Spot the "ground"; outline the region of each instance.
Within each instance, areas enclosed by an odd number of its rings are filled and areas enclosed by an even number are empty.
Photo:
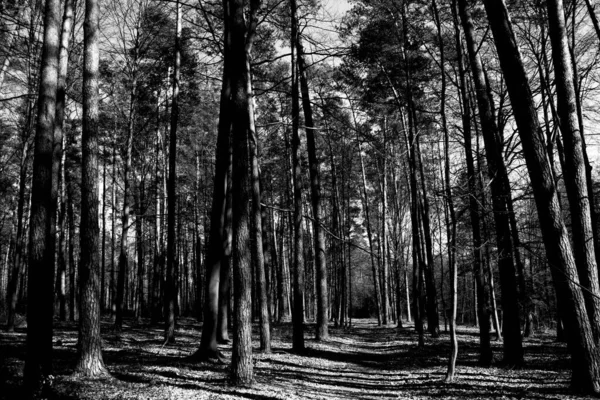
[[[162,346],[163,329],[157,326],[126,324],[121,335],[111,331],[110,320],[103,322],[104,360],[113,377],[108,380],[84,380],[70,376],[76,358],[77,324],[57,323],[54,337],[55,379],[47,394],[50,399],[263,399],[490,399],[554,399],[579,398],[569,389],[570,373],[565,345],[555,341],[553,332],[540,333],[525,342],[526,365],[520,369],[505,369],[499,366],[484,368],[477,366],[477,328],[459,326],[459,353],[456,382],[444,383],[449,346],[448,334],[443,333],[439,338],[426,337],[425,348],[417,348],[417,336],[411,326],[401,330],[394,327],[378,327],[373,320],[353,320],[351,329],[331,328],[331,339],[325,343],[314,342],[314,325],[308,325],[306,335],[307,352],[303,356],[291,354],[291,325],[284,324],[273,326],[273,354],[260,354],[255,340],[255,384],[250,388],[236,388],[228,385],[228,363],[206,362],[191,362],[185,359],[199,346],[201,326],[192,320],[181,320],[176,333],[176,344]],[[26,331],[17,329],[15,334],[0,333],[0,400],[20,399]],[[501,342],[493,342],[496,359],[501,357]],[[222,345],[221,349],[226,357],[231,356],[231,345]],[[256,326],[254,338],[259,339]]]

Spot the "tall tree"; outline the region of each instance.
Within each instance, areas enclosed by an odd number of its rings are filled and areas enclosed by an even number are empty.
[[[59,0],[46,0],[44,12],[44,28],[41,63],[37,121],[34,147],[33,174],[31,196],[29,250],[28,293],[34,294],[27,297],[27,352],[25,360],[24,377],[27,389],[35,394],[39,392],[52,371],[52,350],[54,291],[54,256],[52,243],[55,239],[51,233],[51,214],[53,210],[51,198],[53,141],[58,73],[58,59],[60,40],[60,28],[61,24]]]
[[[99,100],[98,83],[99,51],[99,0],[86,0],[85,7],[84,33],[83,108],[82,151],[81,217],[80,232],[81,237],[79,273],[80,281],[80,312],[79,325],[77,373],[86,376],[96,377],[108,375],[102,356],[102,343],[100,333],[100,266],[99,197],[98,140],[99,136],[98,127]]]
[[[296,0],[290,0],[291,12],[291,39],[292,99],[292,159],[293,193],[294,208],[293,213],[293,264],[294,268],[293,293],[293,311],[292,315],[293,329],[293,350],[297,352],[305,351],[304,336],[304,276],[303,243],[302,204],[302,177],[300,157],[299,116],[299,106],[298,67],[296,45],[298,38],[297,5]]]
[[[225,232],[225,224],[227,208],[227,190],[228,172],[231,160],[230,155],[230,134],[232,121],[231,78],[232,58],[231,51],[231,31],[230,0],[223,0],[224,23],[223,28],[223,66],[218,128],[215,163],[213,194],[210,219],[210,228],[206,252],[206,280],[205,299],[203,311],[203,324],[200,347],[191,357],[198,359],[214,358],[219,355],[217,345],[217,323],[219,312],[219,290],[221,269],[229,266],[224,261],[224,257],[227,250],[228,242]]]
[[[551,263],[551,270],[558,299],[560,313],[568,333],[573,366],[572,381],[573,387],[589,392],[600,393],[600,360],[594,338],[593,329],[586,312],[585,303],[579,281],[569,237],[563,219],[551,168],[549,164],[544,140],[542,136],[530,86],[517,43],[508,11],[503,0],[485,0],[484,4],[493,35],[520,136],[533,190],[547,258]]]
[[[510,190],[505,164],[500,149],[500,137],[488,93],[482,66],[476,47],[473,24],[470,11],[467,7],[466,0],[459,0],[458,2],[473,79],[475,87],[480,120],[483,133],[492,197],[498,256],[502,295],[504,344],[504,362],[508,365],[520,365],[523,361],[523,350],[521,338],[516,273],[513,257],[513,248],[507,203],[511,201]],[[479,302],[478,311],[480,315],[481,334],[489,336],[489,314],[487,310],[487,293],[484,282],[484,275],[481,264],[474,271],[477,284]],[[491,362],[491,358],[484,361],[487,363]]]
[[[179,1],[176,2],[176,20],[175,53],[173,80],[173,90],[170,127],[169,154],[169,176],[167,192],[168,201],[167,232],[167,268],[165,298],[165,334],[164,332],[165,343],[173,343],[175,340],[174,334],[175,328],[175,307],[177,288],[174,276],[176,257],[176,245],[175,228],[176,222],[175,218],[177,199],[176,193],[177,179],[177,133],[179,114],[179,87],[181,64],[181,5]]]
[[[328,330],[328,318],[327,314],[328,304],[327,270],[325,240],[322,226],[320,169],[316,151],[315,128],[308,84],[307,69],[302,41],[300,35],[297,35],[296,45],[297,49],[298,70],[302,99],[302,104],[304,113],[311,186],[311,197],[313,216],[314,246],[316,277],[317,301],[317,315],[316,340],[327,340],[329,335]]]
[[[259,303],[260,337],[260,349],[266,353],[270,353],[271,349],[270,324],[270,315],[268,306],[267,285],[265,270],[265,259],[263,251],[263,228],[261,200],[260,173],[258,155],[258,136],[256,130],[254,107],[254,95],[252,85],[252,73],[250,63],[252,56],[252,51],[258,23],[258,9],[260,5],[260,0],[253,0],[250,4],[251,9],[246,44],[246,57],[248,77],[246,81],[248,98],[248,125],[249,145],[252,187],[252,256],[256,274],[256,280]]]
[[[600,289],[591,218],[591,206],[588,191],[582,136],[577,115],[576,96],[574,85],[572,64],[566,34],[563,0],[547,0],[549,24],[549,31],[552,49],[557,97],[557,109],[564,148],[564,178],[571,214],[573,242],[573,251],[580,281],[585,289],[583,293],[586,301],[586,307],[595,336],[596,340],[600,339]]]
[[[231,380],[234,385],[246,386],[252,384],[253,380],[251,308],[251,254],[249,232],[250,215],[248,211],[250,178],[249,151],[248,147],[250,124],[249,103],[252,94],[248,92],[249,63],[247,58],[246,47],[249,38],[245,18],[244,0],[229,0],[231,37],[231,77],[232,111],[237,117],[232,122],[232,146],[233,150],[232,187],[232,195],[235,200],[232,209],[233,253],[234,295],[234,325],[231,374]],[[250,20],[257,11],[254,7],[259,3],[254,1],[251,6]]]

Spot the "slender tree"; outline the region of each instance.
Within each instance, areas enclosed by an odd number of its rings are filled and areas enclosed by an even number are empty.
[[[81,246],[79,272],[81,292],[77,364],[76,373],[81,375],[95,377],[108,375],[102,356],[102,343],[100,333],[100,267],[99,196],[98,159],[99,149],[98,140],[99,136],[98,127],[99,96],[98,87],[99,47],[99,0],[85,0],[84,39],[83,114],[82,148],[81,222],[80,226]]]
[[[328,330],[328,318],[327,314],[328,304],[328,296],[325,240],[322,226],[320,168],[316,153],[315,128],[308,84],[307,71],[303,45],[299,34],[297,37],[296,45],[297,49],[298,71],[302,100],[302,104],[304,113],[311,186],[311,198],[313,215],[314,247],[315,258],[317,301],[317,315],[316,340],[327,340],[329,335]]]
[[[293,293],[293,311],[292,315],[293,329],[293,351],[302,353],[305,349],[304,336],[304,276],[303,243],[302,202],[302,177],[300,157],[299,114],[298,65],[296,47],[298,31],[297,20],[297,7],[296,0],[290,0],[291,12],[291,32],[292,104],[292,164],[294,209],[293,214],[293,264],[294,268]]]
[[[174,276],[176,257],[175,217],[177,200],[176,191],[177,181],[177,132],[179,116],[179,87],[181,63],[181,5],[178,0],[176,3],[176,20],[175,53],[173,80],[173,90],[170,127],[169,154],[169,176],[167,192],[168,202],[167,219],[167,269],[165,299],[165,330],[164,335],[165,343],[172,343],[176,340],[174,334],[175,328],[175,308],[177,288]]]

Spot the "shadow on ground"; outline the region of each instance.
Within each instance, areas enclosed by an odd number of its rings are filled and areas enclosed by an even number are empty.
[[[176,344],[164,346],[162,342],[162,328],[145,324],[129,324],[119,333],[112,331],[110,321],[103,322],[104,360],[113,377],[109,380],[77,380],[71,374],[76,355],[77,330],[75,324],[61,323],[55,326],[54,352],[55,384],[49,389],[48,399],[210,399],[231,398],[262,399],[371,399],[394,398],[429,399],[481,399],[498,398],[557,399],[574,396],[568,391],[569,365],[564,345],[555,342],[550,335],[542,334],[525,342],[526,364],[519,370],[503,369],[497,363],[489,368],[479,368],[477,329],[468,327],[459,328],[460,346],[456,381],[449,384],[444,382],[449,345],[448,335],[443,333],[438,338],[426,337],[425,347],[418,348],[416,332],[410,328],[401,329],[378,326],[370,320],[355,320],[352,329],[331,328],[331,340],[323,343],[313,341],[314,326],[307,325],[306,352],[300,355],[291,352],[291,325],[285,324],[273,326],[273,353],[267,354],[255,353],[254,367],[256,383],[250,388],[235,388],[228,384],[228,363],[192,362],[185,358],[194,352],[200,341],[200,326],[192,320],[184,320],[176,331]],[[22,397],[22,372],[25,353],[25,330],[19,330],[12,334],[0,333],[0,399],[17,399]],[[500,359],[502,352],[502,342],[492,342],[495,358]],[[230,357],[230,345],[220,347],[226,357]]]

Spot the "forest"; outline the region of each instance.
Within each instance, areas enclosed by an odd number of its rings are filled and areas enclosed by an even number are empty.
[[[554,399],[600,397],[600,191],[598,125],[600,121],[600,0],[0,0],[0,399],[202,399],[509,398]]]

